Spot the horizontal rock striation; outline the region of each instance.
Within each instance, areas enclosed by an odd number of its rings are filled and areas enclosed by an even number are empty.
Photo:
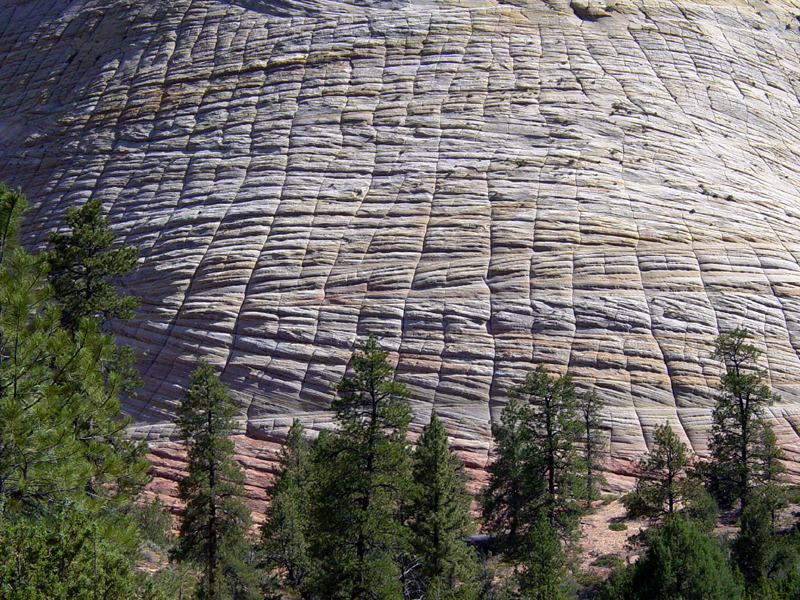
[[[503,407],[506,389],[537,363],[556,373],[572,373],[580,389],[594,389],[606,403],[604,426],[611,450],[610,469],[623,476],[651,441],[654,426],[667,420],[697,452],[704,452],[719,365],[711,358],[713,339],[720,331],[745,325],[764,354],[768,382],[784,399],[771,409],[781,444],[794,462],[800,458],[800,189],[800,6],[797,2],[637,0],[603,4],[561,0],[413,0],[379,1],[291,0],[5,0],[0,7],[0,180],[22,188],[35,204],[23,233],[31,245],[43,244],[67,207],[93,197],[103,200],[120,240],[140,248],[140,267],[124,284],[143,301],[136,319],[118,327],[119,338],[137,351],[144,387],[126,406],[136,420],[135,433],[151,440],[165,481],[173,474],[170,418],[197,357],[219,365],[242,412],[241,454],[257,489],[266,485],[278,442],[295,416],[314,429],[331,427],[331,383],[341,379],[355,344],[369,333],[378,333],[410,390],[418,428],[436,410],[477,479],[490,456],[490,427]]]

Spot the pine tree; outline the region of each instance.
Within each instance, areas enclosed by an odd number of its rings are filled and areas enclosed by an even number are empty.
[[[24,214],[28,208],[27,200],[20,190],[10,190],[4,183],[0,183],[0,264],[4,263],[7,255],[19,245],[19,229]]]
[[[689,475],[688,471],[692,464],[692,457],[686,444],[682,443],[669,424],[656,425],[654,436],[654,446],[651,452],[639,461],[637,467],[637,480],[635,492],[625,497],[623,501],[631,517],[645,516],[654,519],[677,512],[680,507],[688,504],[701,493],[700,483]]]
[[[244,492],[243,488],[244,476],[233,457],[234,445],[230,437],[233,433],[236,409],[231,402],[227,388],[219,379],[211,365],[202,362],[193,372],[176,420],[180,436],[187,447],[188,474],[181,479],[178,486],[179,496],[187,505],[182,516],[177,544],[173,555],[177,560],[195,563],[202,570],[202,580],[197,596],[209,600],[220,600],[233,597],[245,597],[254,592],[255,583],[252,571],[243,559],[247,552],[245,537],[250,524],[250,514],[243,501]]]
[[[731,552],[734,563],[743,577],[749,596],[753,598],[781,598],[778,589],[785,584],[787,571],[796,573],[795,578],[800,577],[800,565],[797,558],[797,547],[791,544],[784,533],[776,529],[777,511],[788,504],[782,476],[785,470],[779,459],[783,457],[771,428],[766,428],[757,464],[758,481],[747,495],[747,503],[740,517],[740,529],[731,546]]]
[[[469,513],[471,497],[466,487],[466,479],[461,461],[449,451],[447,431],[434,412],[429,423],[424,427],[414,452],[413,461],[413,491],[411,503],[411,547],[420,565],[415,580],[423,597],[430,599],[466,599],[476,597],[479,565],[475,551],[466,544],[466,540],[473,530],[472,518]]]
[[[149,462],[144,457],[146,445],[126,440],[124,433],[129,420],[122,415],[118,395],[132,385],[128,371],[118,369],[119,349],[112,336],[101,334],[94,319],[84,319],[73,334],[62,328],[60,309],[46,280],[46,261],[12,245],[16,235],[13,229],[26,200],[19,193],[6,190],[0,196],[0,223],[5,224],[3,261],[0,265],[0,496],[5,495],[10,505],[28,510],[70,501],[91,509],[130,499],[148,479]]]
[[[545,494],[546,486],[541,467],[541,458],[531,446],[525,420],[526,410],[518,405],[515,399],[511,398],[502,411],[500,423],[492,426],[494,442],[494,459],[486,468],[489,478],[488,486],[482,492],[482,510],[485,528],[496,537],[495,543],[504,554],[507,561],[514,563],[523,560],[529,529],[542,516],[541,497]]]
[[[128,371],[118,369],[120,351],[113,338],[102,333],[96,319],[84,317],[72,332],[64,329],[60,304],[47,280],[47,263],[42,256],[32,254],[19,247],[17,229],[27,203],[23,195],[0,185],[0,598],[134,598],[150,584],[130,570],[138,547],[137,529],[125,509],[149,478],[145,444],[126,440],[125,429],[130,420],[122,414],[118,396],[133,385]]]
[[[308,583],[313,565],[308,554],[311,451],[303,426],[296,418],[289,431],[280,458],[280,472],[270,492],[270,504],[260,529],[261,537],[260,551],[265,559],[266,566],[269,570],[278,569],[281,585],[297,591],[305,598],[309,598]]]
[[[50,268],[49,277],[62,308],[62,324],[73,332],[78,329],[81,318],[90,317],[99,320],[101,324],[111,318],[129,318],[139,301],[131,296],[121,296],[117,293],[115,285],[118,279],[132,270],[137,261],[138,251],[133,247],[113,248],[115,236],[110,228],[108,220],[102,213],[102,206],[99,200],[90,200],[80,208],[68,208],[65,221],[70,229],[70,234],[52,234],[50,240],[54,248],[46,255]]]
[[[580,443],[582,451],[582,469],[581,497],[588,508],[592,502],[600,498],[599,487],[607,482],[601,471],[601,466],[605,448],[605,443],[601,434],[600,411],[603,405],[593,390],[577,395],[577,407],[581,426]]]
[[[723,362],[725,370],[720,380],[716,404],[712,414],[712,432],[709,444],[711,459],[707,467],[713,492],[721,502],[728,503],[738,500],[741,512],[745,512],[752,492],[763,482],[775,480],[782,470],[779,460],[783,455],[774,443],[774,435],[766,417],[765,408],[780,398],[763,383],[765,373],[756,366],[760,351],[747,342],[747,329],[738,328],[722,334],[715,341],[715,357]]]
[[[611,575],[598,596],[602,600],[735,600],[744,598],[744,591],[732,573],[725,553],[718,541],[703,533],[696,524],[681,514],[671,516],[662,524],[648,530],[646,538],[647,549],[638,562],[621,568]]]
[[[118,532],[108,532],[109,523],[94,519],[72,504],[56,507],[45,515],[8,515],[0,508],[0,600],[134,600],[140,597],[139,590],[148,582],[130,568],[133,558],[130,546],[120,545]]]
[[[540,364],[536,369],[528,371],[523,384],[509,388],[509,395],[526,403],[527,409],[524,414],[525,424],[532,448],[542,459],[540,466],[547,481],[546,494],[543,499],[547,504],[548,517],[555,528],[567,531],[573,529],[576,524],[571,518],[575,516],[574,493],[575,476],[578,469],[577,443],[581,435],[582,427],[577,407],[577,399],[574,386],[569,375],[556,378],[549,375]]]
[[[410,472],[410,453],[405,434],[411,418],[405,386],[394,380],[394,373],[387,361],[388,352],[379,348],[376,337],[372,336],[353,354],[351,371],[336,387],[339,397],[332,403],[340,429],[336,434],[321,433],[313,450],[314,490],[312,495],[311,554],[319,568],[315,575],[315,593],[327,599],[397,599],[403,596],[399,558],[407,549],[407,534],[398,514],[400,499],[408,492]]]
[[[506,561],[517,566],[516,577],[521,592],[530,598],[549,599],[567,597],[567,562],[564,547],[571,542],[577,527],[580,513],[575,498],[575,481],[579,471],[580,462],[577,450],[583,428],[577,408],[575,390],[569,375],[557,378],[548,375],[543,366],[529,371],[524,382],[509,389],[510,400],[502,413],[500,425],[494,428],[496,461],[487,469],[491,478],[483,496],[483,511],[486,527],[497,539]]]

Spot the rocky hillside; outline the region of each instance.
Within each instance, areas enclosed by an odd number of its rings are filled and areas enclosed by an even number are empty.
[[[624,0],[607,4],[560,0],[5,0],[0,6],[0,180],[22,188],[34,203],[24,233],[29,244],[43,244],[70,204],[101,198],[122,241],[140,248],[140,267],[125,285],[143,300],[141,312],[118,332],[137,351],[145,388],[126,407],[137,420],[136,433],[151,438],[164,477],[179,468],[169,420],[197,356],[219,365],[242,410],[243,431],[238,443],[255,489],[265,485],[273,450],[294,415],[315,429],[329,427],[330,384],[342,376],[355,343],[373,331],[393,350],[399,377],[410,386],[418,425],[434,410],[444,418],[456,447],[478,474],[490,456],[490,425],[504,405],[506,388],[539,362],[555,373],[571,372],[582,389],[594,388],[605,401],[612,470],[624,475],[630,459],[645,451],[654,426],[667,420],[700,452],[704,450],[719,367],[711,358],[713,338],[722,330],[745,325],[766,352],[763,365],[783,401],[772,408],[779,439],[794,461],[798,459],[800,422],[800,2]]]

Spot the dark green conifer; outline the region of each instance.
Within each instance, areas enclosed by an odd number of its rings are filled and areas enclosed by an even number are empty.
[[[295,590],[305,598],[309,597],[308,582],[312,567],[308,546],[310,502],[310,445],[305,436],[305,430],[299,420],[295,419],[289,431],[280,458],[280,471],[274,485],[270,491],[270,504],[260,529],[261,537],[260,549],[268,569],[278,571],[281,586]]]
[[[467,490],[463,463],[449,451],[447,431],[434,412],[429,423],[424,427],[413,455],[413,490],[410,510],[411,544],[414,555],[420,564],[413,577],[424,597],[431,599],[462,599],[475,598],[478,591],[477,580],[479,572],[479,564],[475,551],[467,545],[466,540],[474,529],[469,511],[471,496]]]
[[[544,368],[540,366],[529,371],[524,382],[509,389],[510,400],[501,416],[501,423],[493,428],[495,439],[495,460],[487,469],[491,478],[483,496],[483,513],[487,530],[493,533],[503,553],[504,560],[516,566],[516,577],[521,593],[530,598],[560,598],[568,596],[566,546],[571,543],[579,522],[579,508],[575,500],[576,482],[580,468],[578,449],[582,428],[574,386],[569,375],[557,378],[548,375]]]
[[[524,403],[523,416],[531,451],[541,458],[539,467],[546,482],[546,493],[540,498],[546,505],[547,516],[556,530],[571,531],[575,526],[576,507],[574,503],[575,481],[579,466],[577,446],[583,429],[578,410],[576,392],[570,376],[566,375],[557,378],[549,375],[540,364],[536,369],[528,371],[524,383],[509,388],[509,395]]]
[[[110,532],[111,523],[91,517],[76,506],[69,503],[54,508],[44,515],[5,514],[0,505],[0,600],[137,600],[147,588],[154,592],[148,597],[162,599],[149,584],[144,574],[138,574],[131,568],[134,556],[131,545],[119,544],[119,532]]]
[[[687,445],[682,443],[669,424],[656,425],[654,436],[654,446],[650,453],[638,461],[636,490],[627,496],[623,500],[629,515],[634,518],[643,516],[655,519],[677,512],[679,508],[687,506],[702,493],[700,483],[694,478],[689,476],[689,470],[692,464],[692,457]]]
[[[100,200],[90,200],[80,208],[67,208],[66,222],[70,230],[69,234],[52,234],[50,240],[54,248],[45,255],[50,267],[49,278],[62,309],[62,324],[73,332],[78,329],[81,318],[88,317],[99,320],[101,324],[112,318],[129,318],[139,301],[131,296],[119,296],[115,285],[119,278],[131,271],[136,264],[138,252],[134,247],[114,248],[114,236],[107,218],[103,216]]]
[[[138,541],[136,526],[124,509],[149,478],[145,444],[126,440],[125,429],[130,420],[122,414],[118,395],[132,385],[128,371],[118,369],[120,352],[112,336],[103,334],[96,319],[85,317],[72,332],[63,328],[61,308],[47,280],[47,261],[17,246],[17,228],[26,203],[23,196],[0,185],[0,598],[135,598],[151,583],[131,572]]]
[[[725,369],[718,386],[718,396],[712,416],[712,431],[709,446],[711,457],[707,470],[710,478],[712,491],[721,503],[729,503],[738,500],[741,513],[745,512],[752,492],[763,482],[776,480],[782,470],[780,461],[782,454],[774,443],[774,435],[765,413],[766,408],[780,398],[764,384],[764,372],[756,367],[761,352],[747,341],[748,333],[746,329],[737,328],[732,331],[721,334],[715,342],[715,357],[722,361]]]
[[[379,348],[376,337],[372,336],[353,354],[351,368],[336,388],[339,396],[332,404],[340,429],[336,434],[320,434],[313,451],[314,477],[311,553],[318,569],[315,573],[315,593],[325,599],[400,599],[403,589],[399,557],[407,551],[407,532],[398,513],[400,501],[408,491],[410,483],[410,453],[405,434],[411,418],[405,386],[394,380],[394,371],[387,361],[388,351]]]
[[[17,234],[10,230],[3,234],[6,246],[0,269],[0,495],[5,495],[10,504],[30,509],[68,500],[88,508],[102,506],[109,501],[129,499],[148,479],[149,462],[144,458],[145,444],[128,441],[123,433],[130,420],[122,415],[118,395],[132,384],[128,370],[119,369],[119,349],[113,337],[100,333],[96,320],[84,319],[73,333],[63,330],[59,307],[46,280],[47,265],[44,260],[10,244]],[[11,226],[20,219],[12,215],[25,203],[18,193],[6,191],[0,195],[0,222]]]
[[[603,405],[593,390],[577,395],[577,406],[581,428],[580,443],[582,461],[580,491],[579,496],[589,508],[592,502],[601,498],[599,489],[606,481],[601,469],[605,448],[605,442],[601,433],[600,411]]]
[[[702,532],[694,522],[679,513],[667,518],[664,523],[648,530],[646,538],[647,549],[637,563],[621,568],[611,576],[598,597],[602,600],[736,600],[744,598],[744,591],[729,567],[726,554],[719,542]]]
[[[203,362],[193,372],[176,420],[181,438],[187,447],[188,474],[181,479],[178,486],[179,496],[186,504],[173,557],[198,565],[202,573],[202,580],[196,595],[206,600],[221,600],[234,597],[245,598],[254,593],[256,585],[251,568],[246,563],[247,547],[245,538],[250,524],[250,513],[244,503],[244,475],[233,457],[234,447],[232,440],[236,410],[230,400],[227,387],[220,381],[213,367]]]
[[[18,247],[19,241],[19,228],[21,224],[23,216],[28,207],[27,200],[20,190],[10,190],[4,183],[0,183],[0,263],[4,262],[8,253]]]

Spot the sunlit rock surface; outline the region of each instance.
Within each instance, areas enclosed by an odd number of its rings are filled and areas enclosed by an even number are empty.
[[[24,232],[28,244],[43,244],[68,207],[92,197],[103,199],[120,240],[140,248],[140,266],[125,285],[143,300],[137,319],[118,327],[120,338],[137,350],[144,388],[126,407],[136,420],[135,433],[151,440],[165,486],[181,466],[170,420],[194,362],[201,357],[219,366],[242,412],[238,447],[256,497],[267,483],[280,440],[295,416],[313,429],[331,427],[330,384],[341,379],[355,344],[371,332],[379,335],[412,394],[416,429],[436,410],[477,479],[490,456],[490,425],[499,418],[507,387],[540,362],[555,374],[570,372],[581,389],[594,389],[607,404],[604,421],[611,452],[612,486],[623,484],[631,459],[646,451],[655,425],[667,421],[699,452],[704,452],[719,365],[711,358],[713,338],[722,330],[745,325],[764,354],[768,382],[784,399],[771,410],[780,442],[793,461],[800,451],[800,264],[800,2],[619,1],[615,3],[505,0],[345,2],[314,0],[6,0],[0,3],[0,180],[22,187],[34,204]]]

